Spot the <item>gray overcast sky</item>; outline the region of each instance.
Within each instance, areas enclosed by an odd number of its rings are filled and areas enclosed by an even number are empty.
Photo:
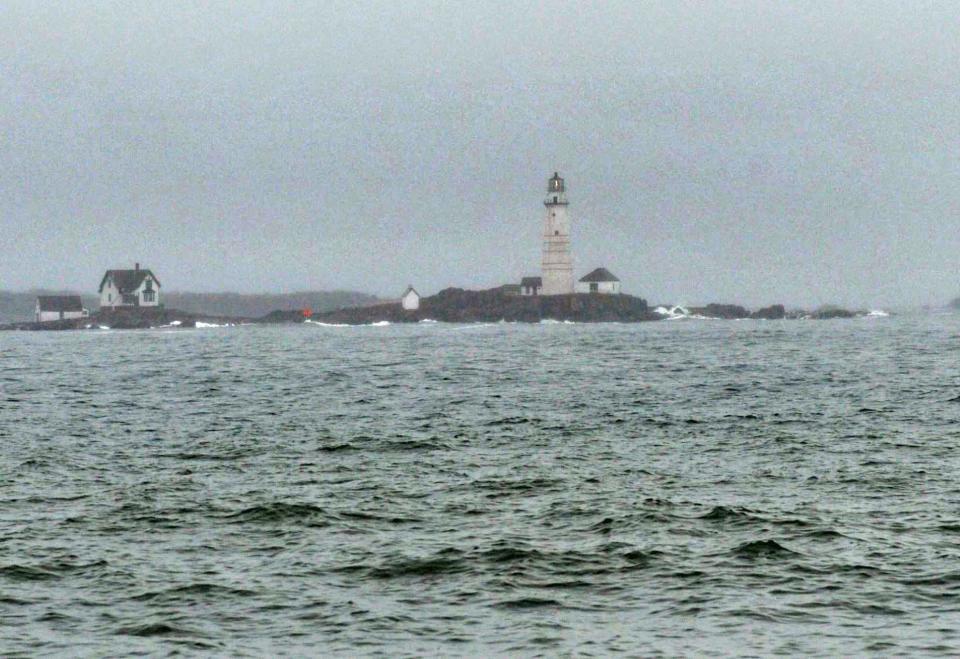
[[[566,176],[574,221],[574,259],[578,275],[602,264],[621,276],[625,289],[655,302],[836,303],[872,306],[942,302],[960,293],[960,8],[957,2],[484,2],[79,2],[62,4],[5,1],[0,14],[0,290],[39,286],[94,290],[104,269],[140,261],[154,269],[168,290],[282,291],[339,287],[397,296],[409,282],[428,294],[446,286],[486,287],[538,273],[545,184],[554,169]]]

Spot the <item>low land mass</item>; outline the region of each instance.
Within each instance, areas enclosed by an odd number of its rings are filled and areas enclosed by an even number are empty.
[[[862,310],[856,312],[836,307],[824,307],[813,312],[787,311],[783,305],[775,305],[752,311],[742,306],[729,304],[711,304],[699,307],[650,307],[643,298],[627,295],[576,294],[552,296],[518,296],[501,288],[477,291],[449,287],[434,296],[422,298],[418,310],[406,310],[397,302],[371,304],[365,297],[358,306],[308,313],[303,308],[283,309],[256,316],[204,313],[167,307],[145,308],[102,309],[85,318],[38,323],[22,322],[0,325],[1,330],[64,330],[105,328],[128,329],[167,327],[185,328],[210,325],[267,324],[292,324],[310,322],[343,325],[360,325],[384,322],[397,323],[415,323],[428,320],[453,323],[500,322],[536,323],[547,320],[586,323],[617,322],[627,323],[657,321],[669,318],[692,317],[719,319],[816,319],[849,318],[866,315]]]
[[[628,295],[602,295],[580,294],[549,296],[521,296],[507,293],[500,289],[473,291],[456,288],[448,288],[433,296],[422,298],[419,310],[405,311],[399,303],[384,304],[362,308],[343,309],[314,316],[315,321],[340,324],[365,324],[385,321],[402,323],[429,320],[464,323],[481,322],[538,322],[545,320],[584,322],[635,322],[659,320],[660,316],[651,310],[644,299]]]
[[[306,291],[276,294],[264,293],[223,293],[163,292],[163,302],[167,308],[198,316],[242,318],[246,319],[261,317],[276,309],[298,309],[309,308],[317,312],[328,312],[336,309],[382,303],[383,300],[373,295],[353,291],[336,290],[332,291]],[[76,295],[68,291],[37,289],[23,292],[0,291],[0,323],[21,324],[33,321],[37,295]],[[99,295],[81,295],[83,307],[94,311],[99,305]]]

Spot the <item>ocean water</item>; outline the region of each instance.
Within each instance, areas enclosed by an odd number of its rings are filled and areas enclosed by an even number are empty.
[[[960,646],[960,315],[822,321],[684,321],[626,325],[444,325],[357,327],[295,326],[0,334],[0,655],[25,655],[471,655],[929,655],[956,656]]]

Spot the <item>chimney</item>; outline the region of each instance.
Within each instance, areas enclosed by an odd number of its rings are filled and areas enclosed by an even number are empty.
[[[138,261],[136,264],[135,262],[135,271],[139,271],[140,269],[140,265]]]

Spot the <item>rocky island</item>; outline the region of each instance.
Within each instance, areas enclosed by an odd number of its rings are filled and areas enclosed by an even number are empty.
[[[114,329],[146,329],[164,327],[176,327],[191,328],[199,325],[233,325],[254,322],[250,319],[224,316],[200,314],[161,307],[143,307],[109,308],[101,309],[86,317],[40,322],[31,321],[9,323],[0,326],[0,330],[41,331],[53,331],[109,328]]]
[[[659,320],[661,316],[651,311],[644,299],[628,295],[609,296],[605,295],[575,294],[547,296],[522,296],[508,293],[503,288],[478,291],[448,288],[433,296],[423,298],[417,310],[404,310],[400,304],[387,304],[334,311],[313,317],[314,321],[335,324],[366,324],[383,321],[405,323],[432,320],[443,322],[520,322],[535,323],[547,319],[578,322],[635,322]]]
[[[85,317],[44,322],[22,322],[0,325],[0,330],[42,331],[110,328],[115,329],[182,328],[250,324],[294,324],[310,322],[334,325],[362,325],[378,323],[415,323],[428,320],[447,323],[508,322],[535,323],[547,320],[586,323],[616,322],[625,323],[660,321],[668,319],[693,318],[732,320],[749,319],[775,320],[851,318],[869,315],[866,311],[851,311],[835,307],[824,307],[814,311],[787,310],[783,305],[773,305],[752,311],[740,305],[715,303],[702,306],[661,306],[651,308],[645,299],[625,294],[609,295],[582,293],[559,295],[517,295],[509,286],[477,291],[458,288],[447,288],[432,296],[422,298],[417,309],[405,309],[400,302],[383,303],[312,313],[299,309],[277,310],[256,318],[195,313],[163,307],[125,307],[103,308]]]
[[[699,307],[658,306],[652,309],[644,299],[626,294],[604,295],[585,293],[543,296],[523,296],[512,293],[508,286],[486,290],[475,291],[458,288],[448,288],[433,296],[423,298],[417,309],[405,310],[399,302],[343,309],[315,315],[310,320],[317,323],[351,325],[370,324],[381,322],[412,323],[428,320],[459,323],[486,322],[512,322],[535,323],[548,320],[584,323],[615,322],[627,323],[657,321],[681,317],[730,320],[751,319],[767,320],[852,318],[869,314],[865,311],[851,311],[835,307],[824,307],[814,311],[788,310],[781,303],[751,311],[740,305],[714,303]],[[303,322],[306,318],[298,311],[274,311],[256,322]]]

